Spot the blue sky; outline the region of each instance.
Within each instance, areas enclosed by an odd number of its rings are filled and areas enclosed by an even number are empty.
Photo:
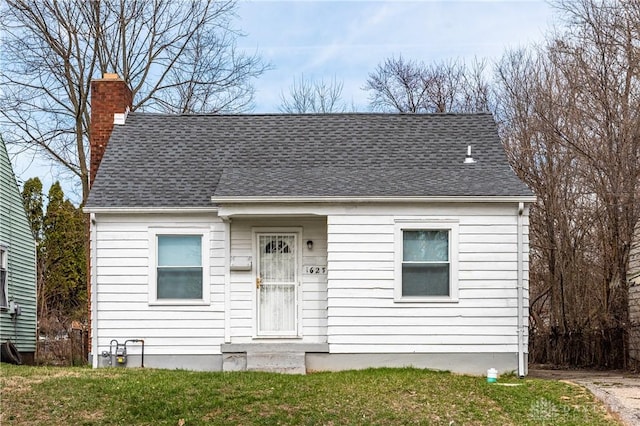
[[[281,1],[241,0],[237,25],[248,35],[240,41],[240,47],[260,53],[274,67],[260,78],[256,85],[256,112],[277,112],[282,91],[287,93],[295,75],[297,79],[302,72],[306,78],[344,81],[343,98],[349,105],[354,104],[359,111],[368,111],[368,94],[361,89],[370,73],[387,57],[402,55],[407,59],[429,62],[456,58],[471,61],[475,57],[496,60],[509,47],[525,46],[542,40],[552,23],[553,11],[550,5],[543,1],[458,0],[386,1]]]
[[[303,73],[306,79],[336,79],[344,83],[343,100],[360,111],[368,111],[368,94],[362,90],[368,75],[384,59],[397,55],[427,63],[447,59],[460,59],[471,61],[475,57],[492,61],[497,60],[507,48],[525,46],[541,41],[553,23],[554,11],[547,2],[530,0],[495,0],[345,1],[302,0],[294,1],[266,0],[240,0],[235,26],[247,35],[239,41],[239,48],[260,54],[273,67],[256,81],[255,113],[277,112],[282,91],[287,93],[294,77],[298,78]],[[29,155],[13,156],[14,168],[20,184],[31,177],[39,176],[43,182],[45,193],[55,179],[61,179],[66,194],[75,202],[79,201],[79,186],[60,174],[55,167]]]

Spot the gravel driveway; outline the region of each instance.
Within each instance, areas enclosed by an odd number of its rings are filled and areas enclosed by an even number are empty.
[[[622,371],[565,370],[557,370],[537,368],[529,368],[529,377],[569,381],[585,387],[610,408],[611,412],[616,414],[625,425],[634,426],[640,426],[640,375]]]

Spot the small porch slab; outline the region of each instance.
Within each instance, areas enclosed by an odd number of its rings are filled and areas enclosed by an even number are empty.
[[[329,349],[328,344],[290,343],[242,343],[238,344],[221,344],[221,351],[223,355],[223,371],[257,371],[274,372],[288,374],[306,374],[306,353],[328,353]]]

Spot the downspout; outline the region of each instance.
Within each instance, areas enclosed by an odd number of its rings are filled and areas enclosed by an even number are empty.
[[[224,343],[231,343],[231,331],[230,322],[231,316],[230,314],[231,304],[230,300],[231,296],[231,291],[230,287],[231,283],[230,276],[230,263],[231,241],[231,219],[227,217],[221,217],[224,223],[225,247],[225,258],[224,301]]]
[[[92,356],[92,367],[97,369],[100,352],[98,346],[98,328],[97,281],[97,225],[95,213],[90,213],[90,237],[91,275],[90,279],[91,285],[91,334]]]
[[[525,315],[524,308],[524,244],[523,225],[524,203],[520,201],[518,205],[517,228],[517,328],[518,350],[518,376],[524,379],[526,370],[524,347],[525,349],[524,316]]]

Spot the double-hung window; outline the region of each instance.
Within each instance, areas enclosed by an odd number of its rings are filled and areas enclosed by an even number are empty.
[[[183,229],[153,229],[150,240],[154,242],[150,259],[150,302],[156,304],[196,304],[209,303],[208,254],[208,232]]]
[[[396,225],[395,245],[396,249],[395,276],[396,280],[395,291],[395,300],[400,301],[457,301],[457,264],[458,224],[453,222],[406,222],[398,221]]]
[[[6,246],[0,245],[0,307],[4,308],[8,307],[8,250]]]

